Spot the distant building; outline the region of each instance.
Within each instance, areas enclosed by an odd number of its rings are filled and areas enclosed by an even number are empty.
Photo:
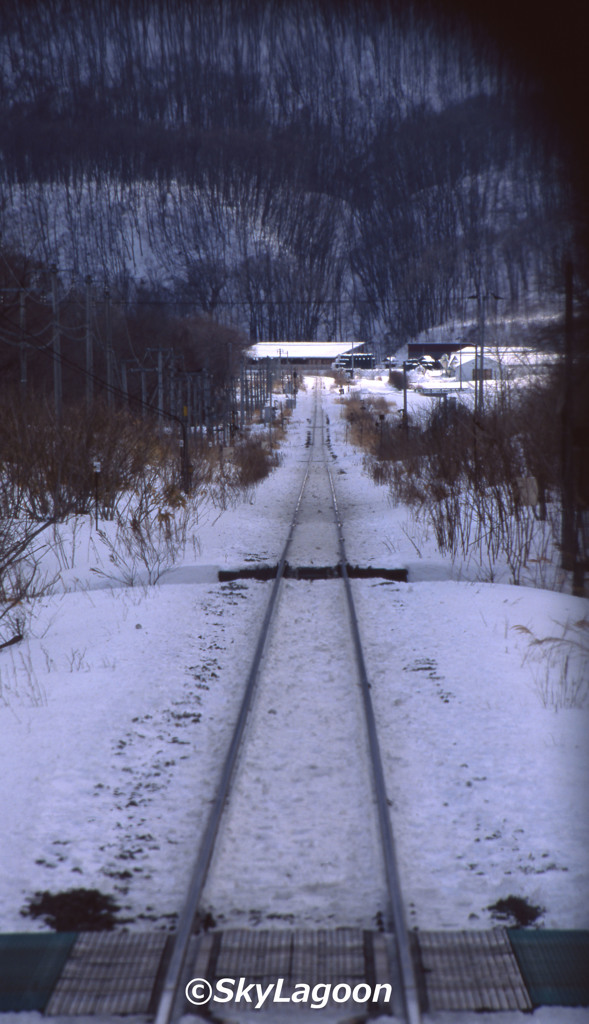
[[[474,381],[476,379],[495,380],[501,379],[501,369],[499,361],[489,352],[485,350],[481,375],[481,352],[476,353],[475,348],[470,346],[453,353],[448,362],[448,369],[457,380],[464,382]]]
[[[517,347],[498,347],[492,346],[484,349],[483,370],[484,379],[505,380],[524,377],[542,372],[554,362],[555,356],[551,354],[529,348]],[[467,346],[452,354],[448,361],[448,371],[463,381],[474,381],[475,365],[475,346]],[[479,349],[478,353],[479,369],[481,356]]]
[[[464,342],[458,341],[449,341],[439,342],[431,341],[421,341],[409,342],[407,346],[407,358],[418,360],[427,355],[432,357],[434,360],[438,360],[443,356],[457,351],[464,346]]]
[[[365,342],[320,342],[298,341],[284,341],[280,342],[259,342],[245,351],[250,362],[256,362],[268,359],[304,369],[308,372],[330,368],[337,358],[352,352],[363,353],[365,348]]]
[[[491,354],[498,360],[501,368],[502,377],[506,379],[520,378],[544,372],[558,361],[558,356],[553,352],[548,352],[541,349],[521,346],[517,347],[500,346],[491,350]]]

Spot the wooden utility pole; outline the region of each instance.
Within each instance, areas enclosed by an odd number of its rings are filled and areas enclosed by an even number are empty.
[[[169,408],[171,415],[178,415],[177,404],[177,386],[174,362],[172,361],[170,366],[169,375]]]
[[[487,297],[486,295],[480,295],[479,300],[479,335],[480,355],[478,375],[478,403],[475,399],[475,403],[479,414],[483,414],[484,402],[484,358],[485,336],[485,304]],[[476,383],[475,385],[475,395],[476,393]]]
[[[53,323],[52,348],[53,362],[54,400],[55,413],[58,420],[60,420],[62,415],[62,373],[61,350],[61,339],[59,319],[58,293],[57,276],[57,268],[54,263],[51,268],[51,276]]]
[[[565,265],[565,317],[562,406],[561,415],[561,483],[562,503],[561,546],[561,567],[567,571],[574,571],[576,562],[577,546],[575,523],[575,509],[572,422],[573,406],[574,343],[573,328],[573,264],[568,259]]]
[[[92,405],[94,392],[93,385],[93,375],[94,371],[93,360],[93,347],[91,323],[92,303],[92,278],[88,275],[85,280],[86,290],[85,319],[85,342],[86,350],[85,354],[86,370],[86,405],[89,412]]]
[[[212,409],[211,404],[211,383],[208,371],[204,370],[204,413],[207,439],[211,440],[211,427],[212,429],[211,418]]]
[[[146,418],[147,410],[146,408],[147,404],[147,392],[146,369],[142,366],[140,371],[141,389],[142,417],[142,418]]]
[[[195,396],[196,418],[199,434],[199,439],[202,444],[204,429],[204,409],[203,390],[202,373],[198,373],[195,377],[194,383],[195,387]]]
[[[126,360],[122,360],[120,366],[121,364],[121,389],[123,393],[124,400],[125,406],[129,407],[128,406],[128,391],[127,368],[127,364]]]
[[[160,420],[160,430],[161,428],[161,417],[163,416],[164,408],[164,391],[163,368],[163,351],[160,347],[157,354],[157,373],[158,377],[157,390],[157,401],[158,413]]]
[[[24,288],[21,288],[19,294],[19,325],[20,345],[19,349],[20,363],[20,386],[21,396],[24,401],[26,396],[27,384],[27,356],[25,336],[25,321],[26,309],[25,304],[26,294]]]
[[[186,421],[188,428],[190,428],[193,424],[192,391],[190,373],[184,372],[182,377],[182,381],[184,393],[181,397],[182,405],[182,413]]]
[[[112,339],[112,331],[110,293],[108,288],[104,291],[105,313],[106,347],[106,373],[107,395],[107,403],[110,409],[114,406],[113,378],[113,362]]]

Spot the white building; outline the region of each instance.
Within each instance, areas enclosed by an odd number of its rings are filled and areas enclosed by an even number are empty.
[[[552,354],[530,348],[522,347],[493,346],[484,348],[483,367],[484,379],[506,380],[524,377],[540,373],[553,363],[556,357]],[[452,354],[448,362],[448,369],[457,379],[464,382],[474,380],[475,364],[475,346],[467,346]],[[480,368],[481,353],[479,348],[478,356]]]
[[[259,361],[267,359],[275,361],[280,361],[286,364],[308,368],[329,368],[338,356],[347,354],[353,351],[360,353],[364,351],[364,342],[320,342],[298,341],[281,341],[279,342],[258,342],[247,350],[247,357],[252,361]]]
[[[501,365],[495,354],[485,349],[481,367],[481,351],[477,352],[473,346],[468,346],[452,354],[448,363],[448,368],[457,381],[464,382],[474,381],[478,374],[478,379],[493,380],[501,379]]]

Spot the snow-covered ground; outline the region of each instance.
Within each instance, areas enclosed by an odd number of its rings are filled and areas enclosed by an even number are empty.
[[[194,853],[254,648],[256,624],[268,599],[268,583],[216,583],[216,569],[277,561],[307,459],[305,445],[313,402],[312,389],[300,394],[283,448],[283,464],[246,499],[222,513],[209,509],[181,563],[153,587],[110,585],[91,569],[108,565],[94,526],[79,523],[75,541],[63,530],[62,583],[34,609],[25,642],[0,652],[0,821],[0,929],[5,932],[45,929],[43,923],[20,914],[34,891],[95,887],[114,896],[128,928],[169,927],[187,885]],[[555,707],[562,695],[562,660],[533,656],[529,638],[554,635],[588,617],[588,602],[561,592],[481,582],[476,566],[453,565],[437,554],[432,538],[363,473],[363,454],[350,445],[337,391],[324,388],[323,403],[328,416],[336,485],[350,563],[410,569],[408,585],[372,580],[353,580],[380,731],[409,924],[422,929],[486,928],[494,924],[489,905],[513,894],[542,909],[540,927],[589,928],[589,714],[586,707]],[[299,584],[304,597],[298,638],[291,621],[288,640],[297,658],[273,679],[277,691],[289,686],[289,672],[303,670],[311,621],[320,628],[334,583]],[[581,1022],[586,1012],[549,1010],[536,1013],[538,1022]],[[281,910],[295,921],[310,898],[293,887]],[[327,644],[321,673],[337,675],[337,644]],[[251,881],[262,890],[269,868],[260,857]],[[382,380],[361,385],[399,401]],[[265,787],[262,796],[271,819],[273,792]],[[427,1021],[449,1024],[452,1015],[432,1014]],[[330,733],[323,728],[320,742],[329,755]]]

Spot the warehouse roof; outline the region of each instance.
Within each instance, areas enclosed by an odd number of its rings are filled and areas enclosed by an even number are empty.
[[[297,341],[281,341],[279,342],[259,342],[248,349],[248,355],[254,359],[263,359],[268,358],[273,359],[296,360],[303,359],[311,361],[318,359],[334,359],[339,355],[349,352],[353,349],[359,349],[363,346],[364,342],[319,342]]]

